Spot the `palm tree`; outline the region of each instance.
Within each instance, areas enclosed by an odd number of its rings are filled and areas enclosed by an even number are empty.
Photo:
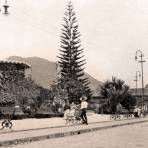
[[[103,98],[107,98],[108,102],[107,103],[109,109],[111,113],[115,113],[116,112],[116,108],[118,104],[122,102],[125,98],[126,95],[129,94],[129,88],[125,83],[123,80],[119,79],[115,78],[117,77],[112,77],[112,80],[110,81],[107,80],[101,88],[101,96],[102,94]]]

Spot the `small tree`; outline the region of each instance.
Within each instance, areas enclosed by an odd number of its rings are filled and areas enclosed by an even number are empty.
[[[133,109],[136,104],[136,100],[135,97],[134,97],[130,94],[126,94],[124,98],[121,102],[121,105],[124,106],[127,110],[131,111],[131,109]]]
[[[5,102],[7,102],[11,99],[8,98],[10,97],[5,97],[6,95],[3,94],[7,94],[7,96],[9,96],[13,99],[14,105],[19,105],[23,108],[28,105],[33,103],[36,97],[40,96],[40,91],[39,87],[30,77],[26,78],[25,76],[25,72],[20,70],[17,70],[14,65],[14,67],[11,68],[11,67],[7,70],[1,71],[0,78],[0,93],[2,98],[5,98]],[[6,107],[7,105],[10,103],[7,103]]]
[[[11,65],[13,66],[6,66],[6,68],[0,72],[0,106],[4,106],[17,105],[21,106],[24,112],[26,109],[27,108],[31,107],[31,111],[35,111],[35,109],[40,108],[41,105],[45,102],[49,102],[49,99],[51,99],[51,91],[42,87],[34,82],[30,77],[26,77],[25,74],[25,69],[17,69],[16,65]]]
[[[129,88],[125,83],[123,80],[115,78],[116,77],[112,77],[112,80],[110,81],[106,81],[102,87],[101,88],[101,95],[105,98],[107,98],[108,102],[107,100],[108,107],[111,113],[115,113],[116,112],[116,108],[119,103],[123,105],[125,108],[129,110],[131,107],[135,105],[135,101],[133,97],[129,94]]]

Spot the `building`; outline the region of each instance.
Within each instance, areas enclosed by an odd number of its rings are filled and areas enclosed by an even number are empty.
[[[135,89],[130,89],[130,93],[135,97],[137,102],[137,106],[142,107],[143,101],[144,101],[144,109],[147,113],[148,111],[148,88],[144,88],[144,100],[142,98],[142,88],[138,88],[137,90]]]

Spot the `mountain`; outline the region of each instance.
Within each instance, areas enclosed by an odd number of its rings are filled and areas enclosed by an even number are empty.
[[[12,56],[8,58],[7,59],[7,60],[14,61],[19,61],[24,62],[30,65],[31,65],[31,69],[27,71],[29,72],[32,77],[32,78],[35,82],[39,84],[45,88],[49,88],[52,83],[56,80],[56,63],[54,62],[49,61],[45,59],[37,57],[32,57],[24,58],[16,56]],[[102,84],[102,82],[97,80],[88,74],[86,72],[85,76],[89,78],[90,84],[90,88],[92,89],[93,93],[93,95],[98,95],[100,90],[100,88]]]

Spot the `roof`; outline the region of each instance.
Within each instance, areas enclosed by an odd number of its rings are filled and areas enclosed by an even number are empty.
[[[137,92],[136,94],[136,89],[134,88],[132,89],[130,89],[130,93],[134,96],[141,96],[142,94],[142,88],[138,88],[137,91]],[[144,88],[144,95],[148,96],[148,88]]]
[[[26,69],[30,68],[31,66],[25,62],[15,61],[5,60],[1,60],[0,63],[0,70],[4,70],[3,71],[8,69],[9,67],[13,65],[14,66],[15,66],[17,70]]]

